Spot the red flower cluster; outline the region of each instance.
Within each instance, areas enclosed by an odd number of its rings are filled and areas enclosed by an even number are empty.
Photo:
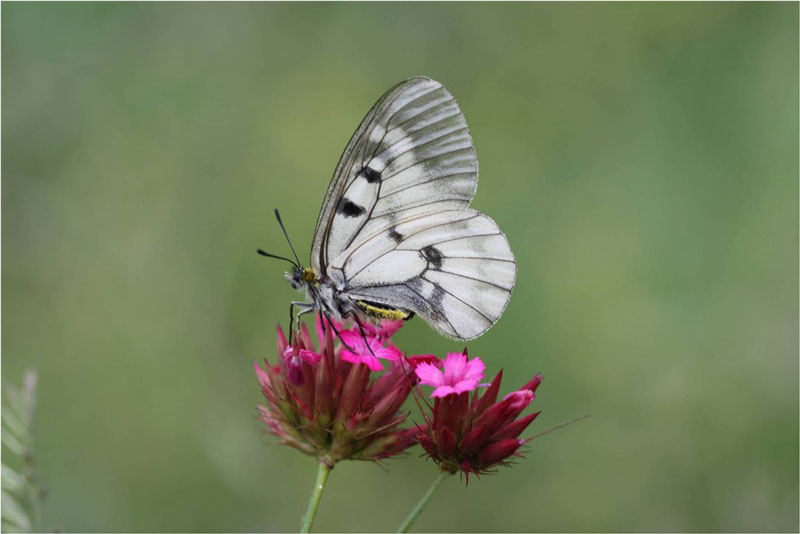
[[[497,401],[502,375],[501,370],[490,384],[477,384],[483,376],[483,363],[476,357],[469,362],[466,353],[449,353],[443,364],[444,370],[440,372],[438,364],[422,363],[416,367],[415,372],[423,384],[436,387],[432,395],[435,399],[430,416],[426,417],[426,424],[418,427],[416,438],[427,453],[442,470],[454,473],[460,471],[468,475],[486,473],[496,466],[504,464],[527,441],[517,437],[541,412],[536,412],[518,419],[523,410],[534,400],[536,390],[541,382],[541,375],[537,375],[520,389],[505,396],[501,401]],[[481,394],[475,389],[480,386],[489,387]],[[474,391],[470,399],[470,391]]]
[[[388,324],[380,328],[370,328],[365,339],[358,330],[341,330],[342,325],[334,324],[350,349],[335,342],[330,322],[324,327],[318,315],[316,328],[319,346],[315,347],[305,324],[290,345],[279,325],[277,346],[278,364],[273,366],[265,360],[265,367],[254,364],[259,383],[267,402],[258,407],[262,421],[281,442],[316,457],[330,466],[344,459],[376,460],[398,454],[415,443],[416,429],[399,429],[408,415],[399,409],[418,380],[413,370],[419,363],[431,361],[432,357],[422,356],[407,358],[388,340],[400,325]],[[384,367],[378,358],[390,361],[390,367],[380,377],[375,373]]]

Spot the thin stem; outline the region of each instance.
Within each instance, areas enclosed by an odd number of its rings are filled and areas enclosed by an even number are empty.
[[[566,421],[556,425],[537,434],[531,437],[526,439],[526,442],[533,440],[555,431],[560,429],[571,424],[586,418],[590,417],[591,414],[586,414]]]
[[[309,533],[314,520],[329,473],[332,467],[323,461],[320,461],[319,463],[316,481],[312,492],[306,512],[304,516],[300,531],[302,533]]]
[[[447,479],[452,474],[445,471],[441,471],[438,477],[434,481],[427,491],[401,525],[396,532],[401,533],[407,533],[411,527],[421,514],[434,494],[445,479]]]

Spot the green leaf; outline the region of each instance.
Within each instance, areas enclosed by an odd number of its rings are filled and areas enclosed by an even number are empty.
[[[3,463],[1,468],[2,480],[2,508],[0,512],[2,519],[0,526],[3,532],[30,532],[34,529],[33,516],[40,508],[41,493],[33,480],[33,425],[36,403],[37,376],[33,370],[25,373],[22,389],[6,387],[6,399],[3,403],[2,418],[2,445],[15,456],[21,458],[22,472],[31,474],[25,475]]]
[[[30,417],[29,410],[24,397],[19,389],[8,387],[6,394],[7,400],[4,407],[4,412],[10,409],[10,411],[24,424],[28,424]]]
[[[31,521],[28,515],[15,499],[8,493],[4,491],[2,493],[2,515],[4,521],[16,526],[25,531],[31,531]]]
[[[11,492],[15,492],[24,486],[25,482],[25,477],[3,463],[1,473],[2,489]]]
[[[10,451],[19,456],[25,456],[26,448],[23,443],[18,440],[11,432],[2,432],[2,444],[7,447]]]
[[[5,424],[3,431],[5,432],[10,431],[22,442],[27,443],[31,442],[31,438],[29,430],[12,411],[4,411],[2,414],[2,420]]]

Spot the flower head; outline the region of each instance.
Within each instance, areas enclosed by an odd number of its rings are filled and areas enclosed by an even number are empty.
[[[501,400],[497,401],[502,375],[502,370],[482,393],[476,390],[483,375],[484,365],[478,358],[468,360],[466,354],[460,355],[448,354],[441,372],[436,364],[422,362],[416,367],[415,372],[421,383],[435,388],[431,396],[435,399],[431,412],[426,418],[426,424],[417,427],[417,439],[428,455],[445,471],[453,473],[461,471],[467,475],[490,472],[496,466],[506,464],[509,457],[517,454],[518,449],[527,441],[518,437],[537,416],[539,412],[520,417],[523,411],[535,398],[535,392],[541,381],[541,375],[537,375],[520,389],[510,393]]]
[[[277,331],[278,364],[273,365],[266,361],[264,367],[254,364],[257,378],[266,402],[258,407],[261,419],[267,426],[267,430],[286,444],[331,464],[344,459],[376,460],[398,454],[416,442],[416,428],[405,430],[400,428],[407,415],[399,410],[417,381],[414,366],[429,360],[430,356],[406,358],[388,339],[366,334],[366,340],[358,330],[346,330],[317,316],[317,344],[315,344],[305,324],[289,343],[280,326]],[[378,358],[390,361],[389,368],[379,376],[376,372],[384,367]],[[340,333],[344,344],[335,340],[334,328]]]

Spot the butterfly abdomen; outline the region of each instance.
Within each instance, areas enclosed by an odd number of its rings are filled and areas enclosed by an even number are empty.
[[[399,309],[373,302],[361,300],[354,301],[355,303],[360,310],[372,318],[378,319],[399,320],[410,320],[414,315],[414,313],[406,310]]]

